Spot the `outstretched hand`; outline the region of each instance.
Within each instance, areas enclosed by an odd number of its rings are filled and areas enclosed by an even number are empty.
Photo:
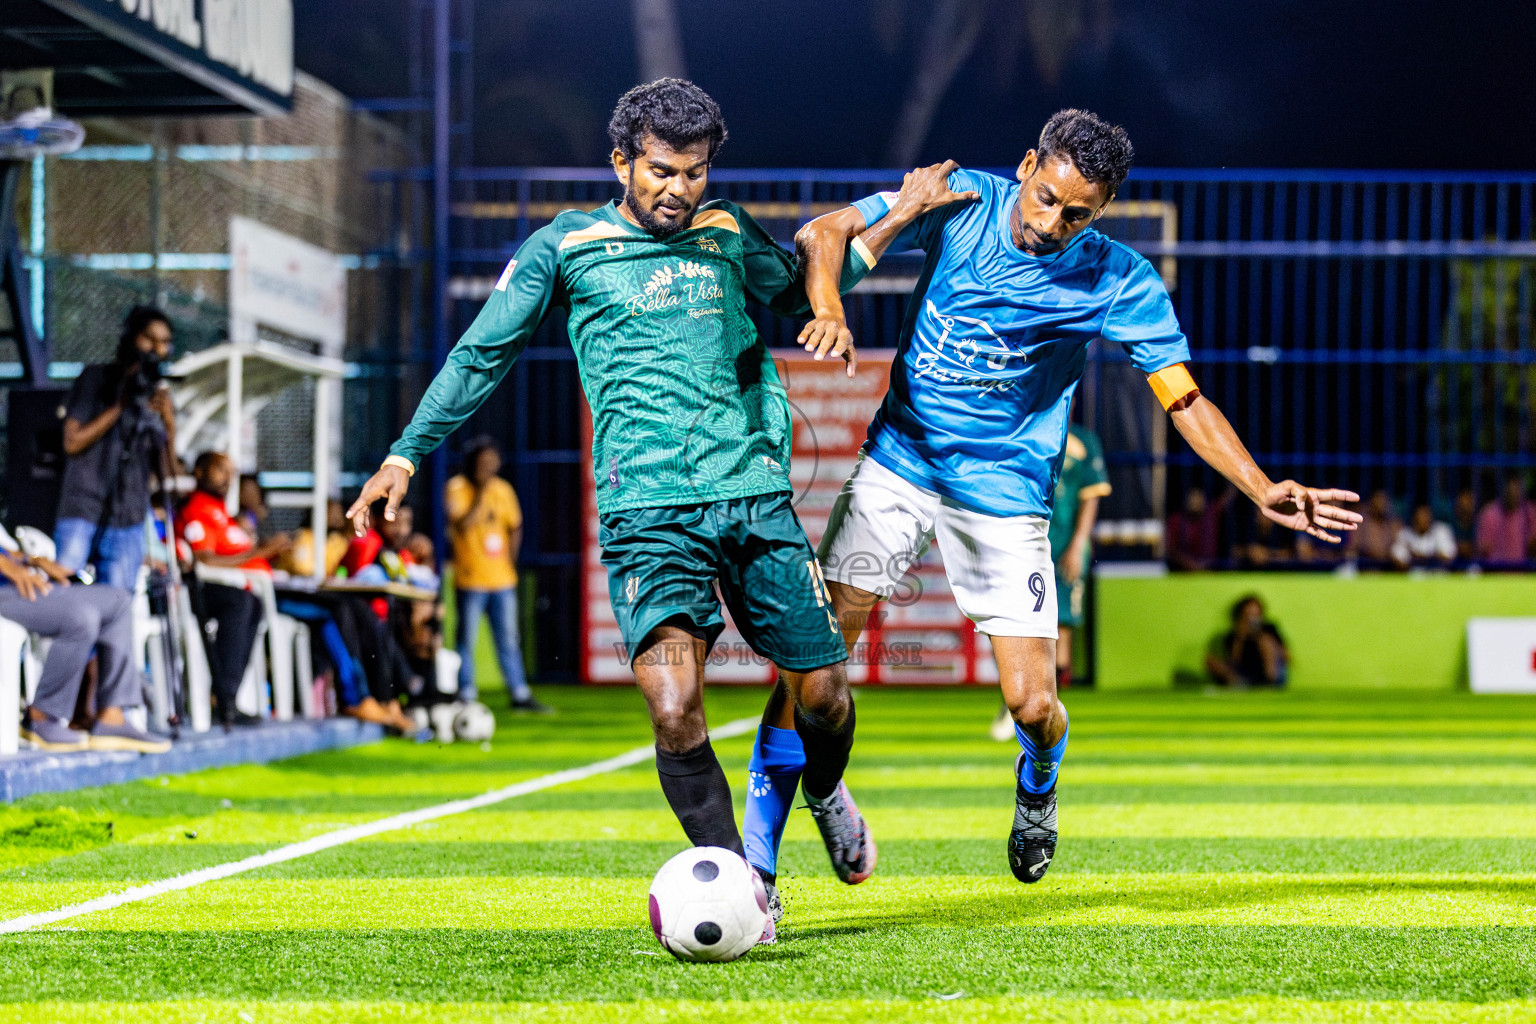
[[[381,498],[386,498],[384,517],[386,521],[393,521],[407,492],[410,478],[404,469],[395,465],[384,465],[365,483],[357,499],[345,514],[352,521],[356,536],[363,537],[371,526],[370,508],[374,502]]]
[[[842,357],[847,362],[847,376],[854,377],[857,367],[857,354],[851,333],[842,317],[829,315],[818,317],[806,324],[799,334],[797,341],[808,352],[813,352],[815,360],[823,360],[829,355]]]
[[[947,160],[942,163],[914,169],[905,175],[895,206],[903,208],[903,212],[914,219],[923,214],[953,203],[974,201],[980,198],[978,192],[970,190],[957,193],[951,190],[947,181],[949,174],[959,168],[954,160]]]
[[[1327,543],[1338,544],[1343,539],[1330,531],[1347,532],[1356,530],[1363,517],[1359,514],[1339,507],[1334,502],[1353,503],[1360,501],[1359,495],[1349,490],[1307,488],[1291,480],[1284,480],[1271,486],[1265,493],[1260,505],[1263,515],[1276,523],[1307,534]]]

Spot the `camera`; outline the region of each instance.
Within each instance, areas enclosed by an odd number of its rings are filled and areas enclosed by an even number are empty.
[[[125,367],[123,387],[124,397],[130,399],[145,398],[152,394],[164,376],[160,359],[154,352],[139,352],[137,360]]]

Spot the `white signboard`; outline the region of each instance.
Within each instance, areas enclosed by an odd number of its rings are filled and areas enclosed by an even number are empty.
[[[337,255],[249,219],[236,216],[230,222],[231,269],[229,279],[229,309],[234,341],[254,341],[254,325],[261,324],[294,336],[321,342],[322,354],[340,357],[344,345],[346,326],[346,273]]]
[[[1470,683],[1471,691],[1479,693],[1536,693],[1536,618],[1475,618],[1469,620],[1467,629]]]

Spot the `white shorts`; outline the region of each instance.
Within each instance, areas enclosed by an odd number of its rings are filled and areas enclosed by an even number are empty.
[[[862,455],[835,502],[818,552],[825,578],[887,598],[904,599],[911,586],[898,590],[904,577],[937,537],[950,586],[960,609],[987,635],[1057,638],[1057,593],[1048,537],[1049,520],[1033,516],[992,516],[964,509],[936,493],[912,483],[871,458]]]

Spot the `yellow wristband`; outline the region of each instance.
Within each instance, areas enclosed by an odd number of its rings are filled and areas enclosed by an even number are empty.
[[[381,467],[394,466],[401,468],[407,472],[408,476],[413,476],[416,468],[415,465],[403,457],[391,454],[383,462]]]
[[[865,242],[860,238],[856,236],[851,240],[851,247],[860,257],[865,263],[867,268],[871,270],[875,267],[877,260]]]
[[[1148,381],[1163,408],[1167,410],[1183,398],[1199,390],[1184,364],[1180,363],[1160,370],[1148,376]]]

